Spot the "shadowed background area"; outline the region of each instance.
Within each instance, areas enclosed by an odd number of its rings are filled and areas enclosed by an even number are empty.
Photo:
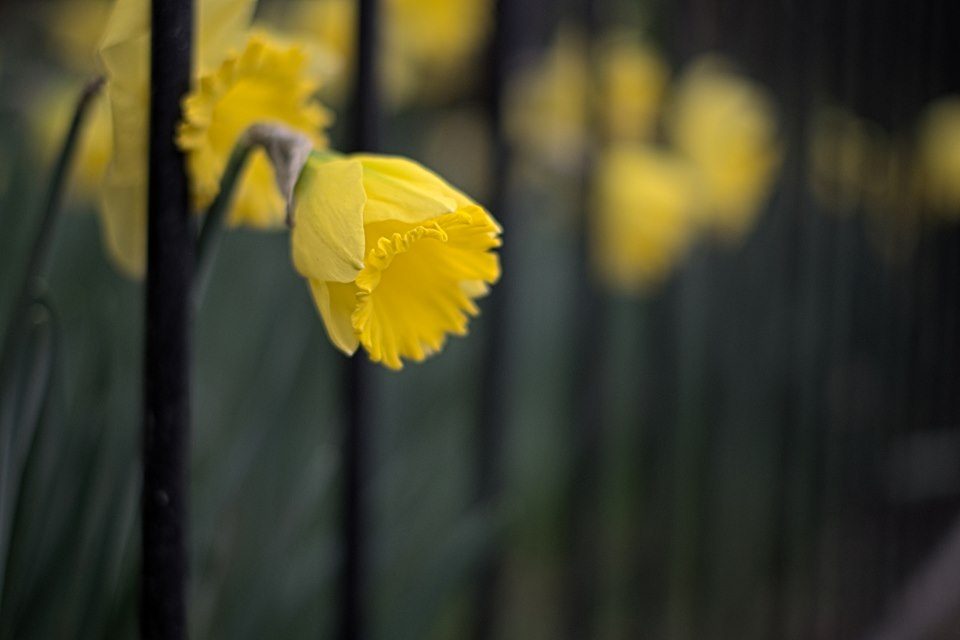
[[[381,0],[378,74],[383,93],[379,151],[414,157],[486,206],[504,224],[503,275],[464,338],[453,337],[440,354],[399,372],[367,368],[363,613],[368,638],[955,638],[960,628],[960,96],[958,9],[950,2],[702,0],[457,0]],[[333,636],[341,603],[344,357],[331,345],[302,278],[291,267],[288,232],[235,228],[224,234],[195,316],[190,492],[190,629],[195,638],[311,638]],[[54,239],[49,274],[31,311],[15,375],[0,392],[0,639],[131,637],[136,630],[143,285],[114,268],[101,237],[97,190],[109,150],[97,146],[104,117],[94,104]],[[109,2],[0,2],[0,327],[9,327],[54,159],[80,91],[97,72],[95,52]],[[315,46],[321,99],[338,113],[329,134],[335,146],[350,147],[355,5],[351,0],[261,1],[255,24]]]

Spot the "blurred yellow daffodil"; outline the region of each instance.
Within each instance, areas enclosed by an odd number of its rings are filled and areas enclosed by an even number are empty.
[[[836,108],[822,108],[816,113],[812,123],[809,153],[811,185],[814,193],[822,203],[839,212],[851,212],[863,205],[868,181],[881,178],[874,171],[881,156],[885,154],[888,145],[885,134],[878,125],[861,118],[846,109]]]
[[[578,167],[584,150],[588,107],[587,98],[590,79],[583,41],[575,32],[564,30],[559,33],[556,41],[544,57],[521,69],[510,78],[505,99],[507,135],[521,153],[558,169],[565,170]]]
[[[656,127],[656,122],[669,78],[669,67],[655,50],[645,45],[640,34],[631,32],[622,32],[610,36],[601,46],[598,57],[600,89],[598,96],[599,121],[609,139],[623,141],[646,141],[651,139]]]
[[[397,108],[418,101],[435,101],[444,99],[455,93],[464,81],[476,75],[464,72],[475,59],[483,44],[490,27],[492,3],[488,0],[383,0],[381,62],[387,102]],[[267,18],[270,23],[325,51],[343,62],[343,74],[331,82],[330,99],[341,101],[345,95],[346,80],[354,67],[356,52],[355,38],[357,11],[356,0],[294,0],[279,7]]]
[[[960,97],[948,96],[937,100],[927,107],[921,117],[918,146],[920,172],[925,200],[932,210],[939,215],[953,219],[960,218]]]
[[[397,105],[406,105],[416,100],[437,101],[456,93],[473,74],[466,73],[484,43],[492,22],[492,2],[488,0],[384,0],[384,47],[382,60],[388,100]]]
[[[317,148],[327,145],[323,129],[332,119],[332,115],[313,99],[318,87],[306,72],[306,54],[300,46],[278,46],[262,33],[251,37],[242,53],[228,56],[216,70],[201,76],[196,87],[184,101],[184,119],[178,131],[177,143],[185,152],[196,208],[201,209],[208,207],[219,191],[221,177],[238,139],[249,126],[259,122],[282,124],[306,134]],[[232,223],[264,228],[282,226],[285,216],[285,202],[275,186],[273,172],[264,153],[257,149],[248,161],[238,187],[231,216]]]
[[[777,124],[773,104],[766,91],[758,85],[731,70],[730,66],[712,55],[693,63],[680,80],[666,123],[670,139],[678,151],[689,159],[702,175],[706,198],[703,223],[727,240],[736,241],[749,229],[770,191],[775,174],[781,162],[781,149],[777,139]]]
[[[147,144],[149,105],[149,46],[150,30],[149,3],[138,0],[116,0],[98,52],[108,80],[106,90],[110,105],[113,136],[113,151],[103,186],[101,200],[101,217],[104,239],[113,262],[128,275],[141,276],[145,267],[146,250]],[[197,3],[196,66],[203,73],[219,64],[229,50],[241,44],[255,5],[255,0],[202,0]]]
[[[294,41],[306,50],[310,65],[310,75],[320,82],[320,95],[324,101],[339,105],[345,101],[350,84],[348,80],[354,64],[357,11],[356,0],[291,0],[287,2],[269,4],[255,23],[256,30],[270,34],[271,39],[281,42],[288,40]]]
[[[683,257],[695,231],[695,211],[699,205],[700,185],[697,172],[687,161],[672,152],[645,145],[626,144],[615,146],[605,151],[598,164],[593,202],[593,257],[600,279],[612,289],[624,293],[642,292],[660,283]]]
[[[296,270],[309,281],[310,289],[331,341],[343,352],[352,355],[361,344],[373,360],[393,369],[401,369],[403,359],[420,361],[441,349],[448,334],[465,335],[469,316],[479,313],[475,301],[500,277],[499,261],[494,249],[500,245],[500,227],[488,212],[436,175],[413,161],[392,157],[365,155],[338,157],[314,154],[308,159],[296,187],[292,237],[292,257]]]
[[[572,28],[562,28],[545,54],[517,72],[508,85],[506,99],[507,133],[512,142],[528,157],[555,169],[565,171],[577,167],[588,144],[588,123],[593,118],[607,141],[632,142],[650,141],[654,136],[669,78],[669,68],[656,51],[644,43],[641,34],[631,31],[618,31],[605,38],[598,47],[595,56],[596,73],[592,73],[589,53],[580,34]]]
[[[845,108],[825,107],[817,111],[812,124],[810,147],[810,176],[813,193],[821,202],[835,211],[847,213],[861,209],[878,216],[890,218],[893,210],[900,211],[915,210],[916,181],[902,145],[876,123],[861,117]]]
[[[217,194],[220,176],[239,135],[250,123],[271,120],[299,129],[321,146],[325,141],[321,129],[329,120],[329,114],[310,99],[316,87],[308,78],[309,68],[299,47],[277,45],[261,34],[252,36],[245,45],[255,0],[201,0],[197,5],[195,89],[185,101],[185,119],[177,139],[187,156],[195,203],[205,207]],[[103,185],[101,207],[104,237],[111,256],[122,271],[138,277],[145,267],[149,48],[149,5],[139,0],[116,0],[99,52],[107,77],[107,88],[114,134],[113,152]],[[283,219],[283,201],[275,189],[267,162],[256,151],[243,176],[230,221],[262,227],[275,226]]]

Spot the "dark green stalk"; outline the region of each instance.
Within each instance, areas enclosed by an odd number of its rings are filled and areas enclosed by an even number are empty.
[[[0,389],[6,389],[11,370],[19,335],[27,319],[27,311],[35,295],[38,281],[42,278],[47,268],[52,241],[62,208],[62,203],[71,164],[77,148],[86,114],[89,106],[103,85],[105,79],[97,78],[84,87],[79,98],[70,126],[53,170],[42,210],[40,223],[28,259],[20,289],[11,312],[11,322],[6,333],[0,358]]]
[[[232,206],[236,189],[253,145],[243,136],[233,150],[220,181],[220,188],[218,194],[206,212],[197,240],[196,251],[196,273],[195,290],[197,302],[202,298],[225,219]]]
[[[83,88],[66,136],[52,173],[41,213],[41,220],[29,253],[20,288],[11,311],[11,321],[6,332],[0,357],[0,598],[2,596],[7,548],[7,537],[12,523],[7,521],[9,490],[8,475],[15,460],[17,439],[30,432],[16,433],[19,420],[19,397],[18,370],[22,364],[29,337],[26,332],[30,325],[30,310],[39,290],[39,284],[47,269],[51,245],[62,208],[62,201],[68,180],[70,167],[77,148],[87,109],[103,85],[103,78],[97,78]]]

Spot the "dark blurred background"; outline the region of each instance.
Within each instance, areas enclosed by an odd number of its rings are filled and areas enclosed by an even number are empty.
[[[933,110],[960,93],[960,8],[954,2],[701,0],[500,0],[440,2],[384,0],[384,65],[383,151],[413,156],[489,206],[504,224],[503,280],[464,338],[423,364],[373,374],[366,491],[370,556],[366,614],[370,638],[960,638],[960,201],[948,185],[960,183],[960,119],[937,130]],[[343,357],[330,346],[302,279],[290,268],[287,234],[237,229],[225,236],[196,318],[191,482],[191,631],[195,638],[313,638],[333,635],[339,599]],[[29,360],[17,389],[5,391],[0,446],[0,638],[130,638],[136,629],[143,290],[113,269],[101,246],[96,208],[97,150],[82,152],[56,236],[46,294],[34,307]],[[656,124],[631,144],[660,149],[678,144],[670,132],[686,73],[704,54],[721,55],[765,105],[774,136],[757,143],[773,157],[736,233],[695,232],[638,286],[619,287],[594,266],[605,245],[590,243],[605,152],[624,142],[603,129],[603,44],[612,33],[656,51],[666,73]],[[0,2],[0,313],[6,328],[57,146],[81,86],[96,72],[95,47],[109,4],[79,1]],[[348,36],[351,1],[261,1],[257,23],[347,52],[322,97],[339,112],[332,139],[346,144],[351,65]],[[404,10],[434,25],[438,41],[405,69],[392,66],[425,32],[406,26]],[[717,141],[722,150],[740,147],[737,138]],[[308,11],[323,14],[311,32]]]

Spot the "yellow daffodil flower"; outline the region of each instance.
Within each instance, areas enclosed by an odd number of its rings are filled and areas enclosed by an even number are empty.
[[[492,3],[488,0],[383,0],[381,64],[387,102],[394,107],[402,107],[416,101],[435,101],[444,99],[455,93],[462,83],[474,75],[463,71],[474,61],[484,42],[490,28]],[[330,92],[324,96],[338,102],[345,97],[346,81],[354,67],[356,52],[356,0],[293,0],[280,6],[267,17],[269,23],[317,47],[329,57],[343,62],[343,72],[329,82]]]
[[[296,270],[306,278],[332,344],[348,355],[362,345],[371,359],[393,369],[401,369],[403,358],[420,362],[443,347],[447,334],[465,335],[469,316],[479,313],[475,302],[501,274],[495,249],[500,245],[500,227],[488,212],[430,171],[412,161],[401,158],[369,155],[334,157],[314,154],[308,159],[296,187],[292,237],[292,257]]]
[[[810,147],[810,174],[813,192],[821,202],[837,212],[851,212],[861,208],[872,214],[890,218],[890,210],[904,211],[913,208],[910,201],[914,200],[915,185],[907,170],[908,163],[898,142],[877,124],[861,117],[845,108],[821,108],[813,120]]]
[[[685,159],[671,152],[644,145],[617,145],[604,153],[598,165],[593,200],[594,212],[593,259],[601,280],[612,289],[624,293],[645,292],[666,278],[685,253],[695,230],[695,211],[699,205],[700,185],[697,173]]]
[[[602,44],[598,55],[600,85],[598,110],[600,122],[608,139],[637,142],[650,140],[655,131],[657,119],[669,77],[669,67],[655,50],[643,44],[641,34],[624,32],[612,36]]]
[[[824,108],[816,113],[811,127],[810,154],[810,175],[813,191],[820,201],[839,213],[855,211],[864,202],[865,184],[871,177],[871,172],[887,145],[885,136],[878,126],[859,117],[847,110],[839,108]]]
[[[918,146],[919,161],[924,199],[933,211],[942,216],[953,219],[960,218],[960,97],[951,96],[939,99],[926,108],[921,118]]]
[[[382,61],[388,99],[395,105],[402,106],[418,100],[437,101],[453,95],[473,74],[464,72],[475,59],[485,40],[492,22],[492,2],[488,0],[384,0],[384,45]]]
[[[145,265],[146,241],[147,148],[149,98],[149,40],[150,36],[149,3],[139,0],[116,0],[98,52],[107,78],[106,91],[110,106],[113,135],[113,151],[101,192],[101,218],[104,240],[112,259],[123,272],[135,276],[142,275]],[[198,13],[195,54],[198,71],[204,72],[219,64],[229,50],[241,44],[255,5],[255,0],[200,0],[197,4]]]
[[[522,154],[561,170],[567,170],[577,167],[584,151],[587,116],[587,97],[589,82],[589,71],[585,55],[585,47],[579,35],[569,31],[561,31],[556,41],[543,58],[520,70],[509,80],[505,100],[507,136]]]
[[[707,198],[704,224],[729,240],[735,241],[743,237],[752,224],[770,190],[781,160],[781,151],[777,139],[777,124],[773,105],[765,90],[756,84],[734,72],[722,60],[708,57],[694,63],[681,79],[670,111],[667,115],[667,126],[670,139],[678,150],[696,165],[702,176]]]
[[[355,0],[291,0],[286,2],[270,4],[255,23],[256,30],[270,34],[271,39],[278,42],[293,41],[306,50],[310,64],[310,75],[319,81],[320,96],[326,103],[340,105],[345,101],[350,84],[349,79],[354,67],[357,9]]]
[[[186,152],[196,208],[205,209],[219,192],[221,176],[238,139],[250,125],[260,122],[282,124],[307,134],[316,147],[324,147],[327,143],[322,131],[333,117],[313,99],[318,87],[307,75],[305,50],[297,46],[278,46],[261,34],[251,37],[242,53],[227,57],[216,70],[201,76],[196,87],[184,101],[184,119],[178,131],[178,145]],[[232,223],[264,228],[282,226],[285,216],[285,203],[274,183],[273,172],[264,152],[257,150],[249,160],[238,187],[231,218]]]

